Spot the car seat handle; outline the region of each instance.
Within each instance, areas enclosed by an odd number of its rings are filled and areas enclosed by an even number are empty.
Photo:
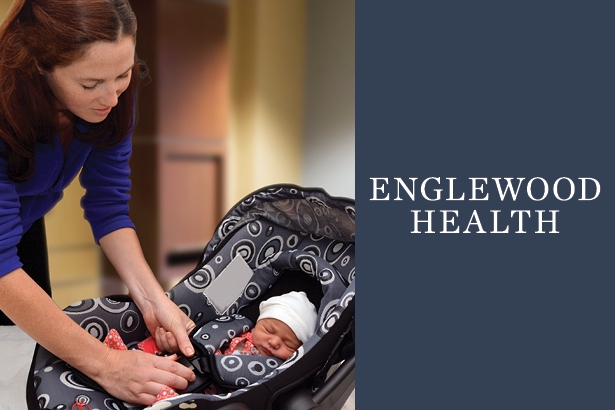
[[[217,410],[250,410],[250,407],[242,403],[233,403],[228,405],[227,405],[220,408]]]
[[[279,408],[279,410],[326,410],[324,407],[314,401],[310,390],[306,388],[302,388],[294,392],[284,399]]]
[[[326,380],[329,370],[336,360],[348,358],[346,357],[341,357],[342,353],[350,356],[354,356],[354,315],[347,327],[339,336],[334,346],[323,365],[314,377],[314,385],[317,387],[321,387]],[[350,346],[351,355],[344,351],[344,347],[341,343],[345,343]],[[352,310],[354,310],[354,298],[348,303]],[[350,333],[350,342],[347,337]]]

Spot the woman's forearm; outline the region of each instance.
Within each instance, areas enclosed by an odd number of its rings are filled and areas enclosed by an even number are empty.
[[[74,367],[89,375],[95,376],[102,368],[109,350],[106,346],[83,329],[64,313],[46,293],[22,269],[18,269],[0,278],[0,308],[12,321],[37,342],[48,350]]]
[[[150,309],[152,304],[158,298],[165,297],[164,291],[152,272],[144,257],[136,232],[131,228],[124,228],[112,232],[100,239],[100,244],[105,254],[116,270],[124,283],[127,287],[131,296],[142,311]]]

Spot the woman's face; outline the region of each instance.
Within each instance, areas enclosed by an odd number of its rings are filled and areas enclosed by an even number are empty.
[[[84,57],[66,66],[55,67],[51,72],[43,72],[53,93],[57,100],[58,109],[61,117],[66,110],[86,121],[93,123],[99,123],[107,117],[113,107],[117,105],[119,96],[128,88],[131,78],[132,69],[135,62],[135,43],[132,36],[124,36],[117,42],[96,42],[90,46]]]

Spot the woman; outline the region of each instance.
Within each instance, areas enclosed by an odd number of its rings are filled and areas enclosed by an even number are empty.
[[[193,353],[187,334],[194,325],[165,295],[146,262],[128,214],[128,191],[130,187],[128,162],[131,152],[131,133],[134,127],[136,92],[143,69],[135,54],[136,20],[127,0],[15,0],[0,29],[0,308],[5,315],[0,322],[5,325],[15,324],[44,347],[103,386],[110,394],[125,401],[150,405],[163,388],[183,389],[195,377],[192,371],[172,360],[136,351],[112,351],[68,318],[50,298],[48,273],[46,268],[43,217],[61,198],[63,190],[81,170],[80,180],[87,192],[81,202],[95,238],[127,286],[149,329],[164,350],[179,351],[190,357]]]

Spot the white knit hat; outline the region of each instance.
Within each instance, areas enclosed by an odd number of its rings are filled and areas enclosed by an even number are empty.
[[[308,340],[315,330],[317,321],[317,314],[315,306],[309,300],[305,292],[298,292],[292,291],[288,293],[280,296],[272,297],[265,301],[261,302],[259,306],[260,314],[258,320],[269,318],[277,319],[288,325],[302,343]]]

